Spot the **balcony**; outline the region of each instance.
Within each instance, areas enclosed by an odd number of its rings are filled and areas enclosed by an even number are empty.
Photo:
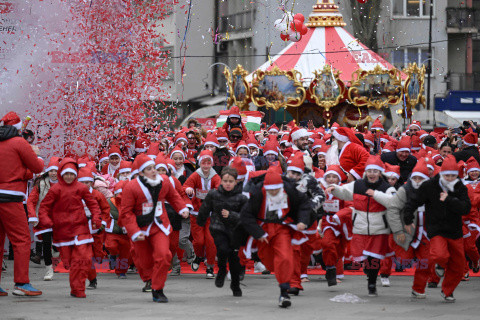
[[[223,33],[230,32],[228,33],[246,31],[250,30],[253,26],[255,10],[246,11],[237,13],[223,16],[220,17],[219,32]]]
[[[480,22],[477,18],[480,18],[476,12],[474,8],[461,7],[463,8],[456,7],[458,8],[446,8],[447,20],[447,33],[451,34],[460,33],[478,33],[478,27],[477,22]]]
[[[446,78],[447,86],[447,90],[452,91],[480,91],[480,73],[469,73],[471,74],[463,73],[449,73]]]

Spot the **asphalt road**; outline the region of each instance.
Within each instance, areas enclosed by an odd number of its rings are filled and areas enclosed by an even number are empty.
[[[347,276],[342,283],[329,289],[325,280],[320,280],[320,276],[311,276],[311,282],[304,284],[305,290],[297,297],[292,297],[292,306],[288,309],[280,309],[277,305],[279,290],[273,275],[247,275],[242,285],[243,297],[237,298],[232,296],[227,280],[223,289],[215,288],[213,280],[206,280],[204,274],[182,275],[178,277],[168,277],[165,293],[171,302],[167,304],[152,303],[151,294],[140,292],[143,285],[137,274],[129,274],[127,280],[118,280],[114,274],[100,274],[98,280],[98,289],[87,292],[87,299],[78,299],[70,297],[68,274],[55,274],[54,280],[49,282],[42,281],[45,268],[32,264],[30,271],[31,281],[33,285],[44,292],[40,297],[16,297],[11,294],[13,287],[13,262],[8,260],[8,270],[2,274],[1,287],[10,293],[8,297],[0,297],[0,319],[171,319],[211,320],[240,319],[306,319],[310,320],[319,319],[424,319],[429,318],[454,320],[465,319],[478,319],[480,312],[480,277],[473,278],[468,282],[462,282],[455,292],[456,304],[446,304],[440,296],[440,289],[427,289],[427,300],[417,300],[410,298],[412,278],[403,276],[391,277],[392,286],[388,288],[379,287],[379,296],[374,298],[367,296],[366,280],[365,276]],[[346,293],[351,293],[366,301],[358,304],[332,302],[330,299]]]

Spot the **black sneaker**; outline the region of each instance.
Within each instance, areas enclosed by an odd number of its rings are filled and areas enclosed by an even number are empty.
[[[328,287],[337,285],[336,274],[336,269],[335,267],[333,268],[327,268],[326,272],[326,276]]]
[[[438,287],[438,283],[434,282],[429,282],[427,285],[428,288],[436,288]]]
[[[149,280],[145,282],[145,286],[142,288],[142,292],[152,292],[151,284],[151,280]]]
[[[201,260],[197,255],[193,261],[192,260],[191,267],[192,271],[194,271],[194,272],[198,271],[200,264]]]
[[[214,279],[215,277],[213,268],[209,267],[211,268],[207,268],[206,271],[206,279]]]
[[[293,296],[298,296],[300,291],[300,289],[296,287],[292,287],[288,289],[287,288],[287,293],[290,294],[295,295]]]
[[[152,297],[154,302],[161,303],[168,303],[168,299],[165,295],[164,296],[163,289],[159,290],[152,290]]]
[[[445,270],[444,268],[437,264],[435,266],[435,272],[438,277],[442,278],[444,276]]]
[[[373,297],[374,297],[378,296],[377,289],[376,290],[376,285],[374,284],[369,284],[368,287],[368,296]]]
[[[35,255],[34,255],[30,257],[30,261],[36,264],[40,264],[41,262],[41,256]]]
[[[88,289],[92,290],[97,288],[97,280],[96,278],[94,279],[90,281],[89,280],[89,285],[87,286],[87,290]]]
[[[279,307],[283,308],[287,308],[291,306],[291,302],[290,297],[287,293],[282,293],[279,298]]]
[[[241,281],[243,281],[245,276],[246,268],[245,266],[241,266],[240,270],[239,279]]]
[[[215,279],[215,286],[219,288],[222,288],[224,285],[226,274],[227,274],[226,269],[219,269],[219,270]]]
[[[242,290],[240,288],[239,284],[235,285],[234,283],[231,283],[230,287],[233,293],[233,296],[236,297],[241,297],[242,295]]]

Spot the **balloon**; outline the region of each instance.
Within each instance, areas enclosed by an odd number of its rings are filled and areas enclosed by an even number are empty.
[[[303,24],[302,22],[298,20],[294,20],[290,25],[291,30],[298,31],[299,33],[302,29]]]
[[[301,35],[303,35],[307,34],[308,30],[308,26],[307,28],[306,25],[302,25]]]
[[[283,41],[289,41],[289,35],[287,35],[281,34],[280,37]]]
[[[281,19],[277,19],[274,23],[275,30],[276,28],[279,31],[283,31],[281,30],[287,29],[287,25],[286,22]]]
[[[289,35],[290,32],[292,32],[288,29],[284,29],[280,32],[282,36],[283,35]]]
[[[357,2],[362,3],[362,4],[367,2],[369,0],[357,0]]]
[[[302,22],[303,24],[305,20],[305,17],[302,15],[304,14],[298,13],[294,15],[294,20],[298,20]]]
[[[301,34],[297,33],[298,35],[298,37],[290,37],[290,38],[289,40],[293,42],[297,42],[301,40],[302,36]]]

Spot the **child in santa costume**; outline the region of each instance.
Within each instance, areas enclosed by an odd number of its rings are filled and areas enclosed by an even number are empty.
[[[198,158],[198,162],[200,166],[185,182],[183,186],[185,192],[192,200],[193,209],[191,213],[191,230],[196,258],[191,265],[193,271],[197,271],[199,267],[200,259],[206,255],[206,259],[205,264],[207,269],[206,274],[207,279],[214,279],[214,270],[216,251],[214,241],[209,231],[210,219],[202,227],[197,224],[196,218],[202,202],[205,198],[210,190],[218,188],[221,179],[212,167],[213,165],[213,153],[209,150],[203,150]]]
[[[92,267],[91,268],[88,275],[89,284],[87,289],[96,289],[97,285],[97,280],[96,278],[97,274],[94,261],[100,264],[102,263],[105,257],[105,253],[103,249],[104,239],[104,230],[107,220],[109,220],[110,211],[110,207],[104,195],[97,190],[93,189],[94,179],[92,172],[88,167],[82,167],[78,173],[78,181],[86,185],[87,186],[97,202],[101,211],[100,218],[103,223],[96,228],[93,228],[90,211],[86,205],[84,205],[85,213],[88,219],[89,227],[94,240],[92,245],[93,253]]]
[[[53,280],[54,273],[52,263],[52,234],[51,230],[41,230],[37,228],[38,222],[38,213],[40,205],[52,185],[58,182],[57,177],[58,167],[60,162],[58,157],[52,157],[49,162],[44,174],[37,179],[36,178],[35,184],[27,200],[28,220],[33,226],[34,233],[36,237],[41,238],[42,243],[41,251],[36,253],[39,255],[42,251],[46,268],[46,273],[44,277],[44,281],[48,281]]]
[[[403,211],[406,205],[415,195],[422,184],[429,180],[428,171],[425,159],[420,159],[414,168],[410,178],[405,185],[399,188],[387,209],[387,220],[393,234],[390,244],[402,265],[408,265],[414,261],[415,271],[411,294],[413,298],[420,299],[426,298],[425,290],[430,274],[432,267],[432,261],[430,258],[430,242],[425,229],[425,206],[419,207],[414,213],[413,223],[408,225],[404,225],[405,216]]]
[[[181,183],[183,185],[193,172],[193,171],[190,165],[186,165],[186,156],[184,151],[178,146],[177,146],[171,151],[170,155],[170,159],[172,159],[175,163],[175,171],[174,175]]]
[[[145,273],[151,273],[151,284],[153,301],[165,303],[169,301],[163,291],[168,271],[170,267],[172,256],[169,249],[169,235],[172,229],[165,209],[164,201],[168,201],[175,211],[184,217],[188,217],[188,209],[184,202],[167,177],[159,175],[155,169],[155,162],[145,154],[139,154],[136,159],[138,163],[139,177],[131,181],[123,188],[122,203],[119,220],[120,224],[125,227],[129,236],[133,241],[137,261],[141,268],[145,269]]]
[[[359,262],[364,261],[364,270],[368,279],[368,292],[369,296],[377,296],[376,281],[381,265],[381,259],[384,259],[390,250],[388,242],[390,230],[385,217],[386,211],[386,207],[391,199],[395,189],[388,184],[381,176],[385,166],[378,156],[372,156],[366,161],[365,172],[365,178],[340,186],[330,185],[326,190],[327,193],[332,193],[334,196],[347,201],[353,201],[354,210],[353,223],[353,235],[351,243],[351,248],[354,261]]]
[[[442,163],[440,174],[422,184],[412,199],[406,206],[404,221],[406,225],[412,224],[415,210],[421,206],[425,205],[425,223],[427,235],[430,239],[430,257],[436,265],[435,270],[439,277],[444,277],[442,284],[442,296],[446,302],[455,302],[453,292],[463,277],[465,260],[463,241],[462,216],[470,213],[471,205],[467,189],[458,177],[458,168],[454,156],[448,155]]]
[[[101,227],[100,210],[98,203],[88,187],[77,181],[78,170],[76,162],[70,158],[65,158],[60,162],[59,170],[58,183],[52,186],[40,205],[39,214],[39,226],[44,229],[50,228],[53,232],[53,245],[59,248],[62,261],[66,268],[70,270],[69,275],[71,291],[71,296],[79,298],[85,298],[85,281],[92,266],[92,245],[94,241],[89,228],[97,228]],[[85,213],[84,206],[87,207],[90,213],[90,223]]]
[[[115,176],[115,172],[118,168],[119,169],[122,158],[120,150],[117,146],[112,146],[109,150],[108,155],[109,161],[108,165],[103,166],[102,169],[101,173],[104,175],[109,175],[113,178]]]
[[[298,231],[303,231],[310,224],[311,204],[303,193],[298,192],[293,182],[287,178],[283,178],[277,168],[272,167],[267,170],[264,181],[252,186],[249,200],[241,212],[241,224],[251,236],[258,241],[258,255],[268,270],[274,272],[280,287],[279,307],[286,308],[291,305],[290,297],[288,291],[292,277],[294,265],[293,259],[292,238],[294,231],[288,224],[293,224]]]
[[[238,254],[238,249],[234,244],[234,231],[237,227],[239,223],[241,209],[248,200],[248,198],[242,194],[242,183],[237,184],[237,170],[226,166],[222,171],[220,184],[217,190],[214,189],[209,191],[200,208],[197,218],[197,222],[199,226],[204,226],[210,218],[210,224],[209,229],[214,240],[217,253],[219,271],[215,280],[215,285],[219,288],[223,287],[227,271],[227,260],[228,262],[232,281],[230,286],[234,296],[242,296],[242,292],[240,288],[240,264]]]

